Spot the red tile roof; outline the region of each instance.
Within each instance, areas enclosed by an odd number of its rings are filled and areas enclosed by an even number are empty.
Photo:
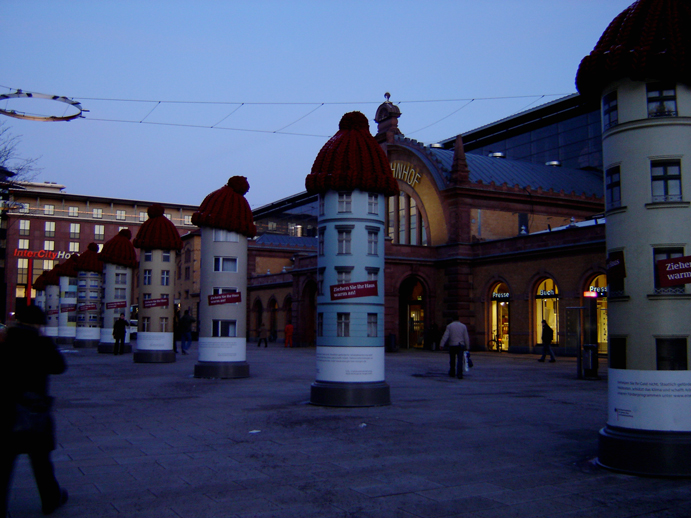
[[[103,269],[103,263],[98,260],[98,245],[94,243],[90,243],[88,246],[86,251],[80,255],[77,261],[76,266],[77,271],[82,271],[102,273]]]
[[[183,246],[181,238],[175,226],[168,218],[164,216],[164,209],[162,205],[158,204],[153,204],[147,211],[149,218],[139,229],[133,243],[136,248],[147,250],[180,250]]]
[[[137,268],[138,262],[135,249],[131,241],[132,235],[130,229],[122,229],[117,235],[105,243],[99,255],[99,260],[107,263],[114,264],[130,268]]]

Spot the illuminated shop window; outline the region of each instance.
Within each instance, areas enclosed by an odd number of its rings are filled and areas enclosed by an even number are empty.
[[[553,331],[553,345],[558,345],[559,317],[559,291],[557,286],[552,279],[548,278],[540,282],[536,288],[535,297],[535,320],[534,324],[535,340],[535,345],[541,345],[542,341],[542,320],[546,321]]]
[[[406,193],[401,191],[398,196],[393,196],[388,198],[388,208],[386,218],[387,235],[392,239],[394,244],[398,244],[428,246],[427,231],[427,226],[419,206],[416,199]]]
[[[510,294],[508,286],[505,283],[501,282],[494,285],[491,291],[490,328],[490,333],[491,337],[488,346],[488,350],[502,350],[507,351],[509,347],[509,327],[510,321],[509,317],[510,303]]]

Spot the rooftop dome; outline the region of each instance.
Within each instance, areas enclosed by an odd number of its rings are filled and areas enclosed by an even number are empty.
[[[36,279],[33,284],[34,289],[37,291],[44,291],[46,286],[45,278],[47,273],[47,271],[45,271],[39,275]]]
[[[58,264],[54,269],[59,277],[77,277],[78,273],[76,268],[79,255],[75,253],[70,256],[67,260],[62,263]]]
[[[368,119],[360,112],[349,112],[344,115],[339,124],[339,130],[321,149],[305,182],[309,194],[324,193],[331,190],[338,191],[351,191],[358,189],[362,191],[380,193],[388,197],[399,192],[398,185],[392,174],[386,155],[381,147],[370,133]]]
[[[248,237],[254,237],[256,233],[256,227],[253,221],[253,215],[248,203],[244,196],[249,191],[249,185],[246,178],[242,176],[233,176],[228,181],[226,185],[206,196],[198,211],[192,215],[192,223],[200,227],[211,227],[239,233]]]
[[[101,251],[98,256],[99,260],[107,263],[114,264],[130,268],[137,268],[138,262],[135,249],[131,241],[132,235],[130,229],[122,229],[117,235],[105,243]]]
[[[691,32],[688,27],[691,23],[691,3],[686,0],[638,0],[626,9],[613,20],[603,34],[592,52],[581,61],[576,78],[576,85],[579,92],[586,95],[599,95],[606,85],[621,79],[670,81],[691,85]]]
[[[48,271],[44,271],[39,278],[43,278],[42,282],[44,286],[50,286],[48,285],[59,286],[59,276],[56,270],[57,266],[52,269]]]
[[[162,205],[158,204],[154,204],[147,210],[149,218],[139,229],[133,243],[136,248],[147,250],[179,250],[184,246],[175,225],[168,218],[164,216],[164,209]]]
[[[76,267],[77,271],[85,271],[89,272],[102,273],[103,269],[103,263],[98,260],[98,245],[94,243],[90,243],[88,246],[86,251],[80,255],[76,263]]]

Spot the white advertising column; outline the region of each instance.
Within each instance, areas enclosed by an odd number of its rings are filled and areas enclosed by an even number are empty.
[[[74,347],[78,348],[97,347],[100,341],[101,327],[101,316],[102,282],[100,273],[87,271],[79,271],[77,279],[78,284],[77,289],[77,323]]]
[[[59,303],[59,292],[60,292],[58,284],[46,284],[46,296],[45,308],[46,318],[46,324],[44,327],[44,333],[45,335],[56,339],[58,335]]]
[[[59,279],[59,300],[58,331],[56,343],[60,345],[73,345],[76,334],[77,292],[77,277],[61,275]]]
[[[100,334],[99,353],[112,354],[114,346],[113,329],[114,323],[120,318],[120,314],[124,312],[126,319],[130,312],[132,279],[133,273],[130,268],[110,263],[104,262],[103,278],[104,282],[103,315],[103,327]],[[127,353],[131,352],[129,325],[127,326],[123,352]]]
[[[371,135],[367,118],[361,112],[351,112],[344,115],[339,124],[339,131],[321,149],[305,182],[309,194],[319,194],[316,381],[311,386],[310,402],[317,405],[351,407],[390,405],[390,389],[385,380],[384,257],[386,198],[400,192],[383,149]]]

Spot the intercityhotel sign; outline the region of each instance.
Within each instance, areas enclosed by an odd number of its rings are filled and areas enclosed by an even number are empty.
[[[691,256],[685,256],[676,258],[658,261],[657,266],[659,282],[660,287],[669,287],[691,283]]]
[[[63,259],[67,259],[74,253],[72,252],[48,250],[39,250],[15,249],[13,253],[14,257],[24,258],[39,259],[52,260]]]

